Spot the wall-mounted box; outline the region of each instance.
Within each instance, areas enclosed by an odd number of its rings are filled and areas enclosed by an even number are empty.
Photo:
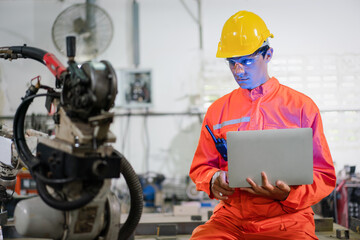
[[[152,75],[151,70],[147,69],[118,69],[116,70],[118,85],[118,93],[115,102],[115,107],[132,108],[149,108],[152,104],[152,91],[151,87]]]

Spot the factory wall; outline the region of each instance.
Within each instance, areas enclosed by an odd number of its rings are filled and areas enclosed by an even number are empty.
[[[239,10],[244,9],[255,12],[262,17],[275,37],[270,43],[274,50],[273,62],[270,66],[270,74],[277,77],[282,82],[299,89],[313,98],[323,112],[324,127],[337,170],[341,170],[347,164],[356,165],[359,170],[360,140],[360,106],[356,89],[359,82],[360,54],[359,42],[360,2],[356,0],[305,0],[301,1],[287,0],[223,0],[202,0],[201,6],[202,41],[200,41],[199,26],[189,12],[198,17],[197,2],[192,0],[138,0],[139,8],[140,63],[139,68],[152,69],[152,105],[145,109],[127,109],[118,107],[113,110],[117,115],[111,130],[117,135],[116,148],[125,155],[138,173],[149,171],[164,173],[168,178],[186,176],[194,153],[199,135],[201,120],[209,99],[213,99],[237,87],[223,61],[215,58],[218,42],[224,22],[233,14]],[[70,5],[85,2],[77,0],[1,0],[0,5],[0,46],[28,45],[44,49],[55,54],[65,64],[67,59],[59,53],[52,42],[51,33],[52,25],[59,14]],[[41,74],[43,84],[54,85],[54,78],[46,68],[37,62],[23,59],[11,61],[0,60],[0,115],[12,117],[31,79]],[[114,26],[114,37],[108,49],[97,58],[97,60],[109,60],[116,69],[133,68],[132,11],[132,0],[99,0],[95,2],[111,16]],[[43,100],[37,100],[29,111],[44,114]],[[154,116],[150,113],[162,113]]]

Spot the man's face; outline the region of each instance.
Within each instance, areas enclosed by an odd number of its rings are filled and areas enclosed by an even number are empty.
[[[230,68],[236,81],[241,88],[250,90],[255,88],[260,85],[266,82],[269,78],[267,70],[267,63],[271,60],[273,49],[269,48],[266,52],[264,58],[261,52],[255,55],[249,55],[240,57],[230,58],[227,59]]]

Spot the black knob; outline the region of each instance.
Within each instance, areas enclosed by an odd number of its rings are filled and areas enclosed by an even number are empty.
[[[66,39],[66,45],[67,53],[67,57],[71,58],[75,57],[76,51],[76,40],[75,36],[67,36]]]

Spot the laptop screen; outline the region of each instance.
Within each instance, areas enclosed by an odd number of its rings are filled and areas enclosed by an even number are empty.
[[[277,180],[281,180],[290,185],[299,185],[312,184],[313,180],[313,153],[312,128],[296,128],[292,129],[278,129],[264,130],[242,131],[233,131],[227,132],[228,169],[229,187],[251,187],[245,178],[250,178],[259,185],[262,185],[261,172],[264,171],[267,175],[270,183],[274,185]]]

